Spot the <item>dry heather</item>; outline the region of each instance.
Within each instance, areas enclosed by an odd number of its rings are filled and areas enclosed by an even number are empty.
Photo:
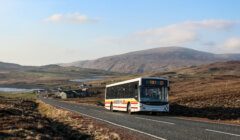
[[[92,136],[93,139],[100,140],[121,140],[119,139],[125,140],[129,139],[134,140],[145,139],[149,139],[148,137],[137,134],[134,132],[130,132],[127,130],[116,127],[113,126],[105,123],[94,120],[88,117],[85,117],[75,113],[60,109],[54,107],[41,102],[39,102],[39,111],[47,117],[53,119],[53,120],[57,120],[62,123],[69,126],[75,130],[78,131],[83,132],[87,134]]]
[[[38,112],[37,108],[37,104],[34,102],[29,100],[25,100],[5,98],[1,97],[0,100],[0,139],[10,139],[14,140],[27,139],[42,139],[46,140],[51,139],[55,139],[59,140],[68,138],[77,139],[81,138],[82,139],[89,139],[93,138],[90,135],[73,130],[72,128],[62,123],[52,119],[45,117],[44,117]]]
[[[130,139],[134,140],[143,139],[148,139],[146,136],[138,135],[134,132],[130,132],[127,130],[118,127],[114,127],[111,125],[105,123],[90,119],[91,118],[81,116],[81,115],[53,107],[39,101],[37,103],[33,101],[29,100],[23,100],[16,98],[12,98],[0,97],[0,139],[20,140],[21,139],[42,139],[46,140],[51,139],[61,140],[70,139],[85,139],[108,140],[123,140]]]
[[[207,118],[217,120],[233,120],[237,123],[240,123],[240,77],[236,76],[232,76],[214,75],[216,76],[203,77],[201,78],[185,77],[185,79],[176,79],[172,81],[170,94],[171,110],[172,114],[186,116]]]
[[[93,139],[102,140],[107,140],[112,139],[119,140],[120,138],[118,134],[114,132],[109,131],[109,129],[107,128],[102,128],[94,124],[91,119],[83,117],[77,114],[71,112],[56,108],[41,102],[39,102],[39,111],[47,117],[53,119],[53,120],[57,120],[69,126],[77,131],[85,132],[85,133],[90,135],[93,136]]]

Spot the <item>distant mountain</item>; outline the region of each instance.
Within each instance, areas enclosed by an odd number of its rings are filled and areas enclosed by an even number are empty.
[[[83,68],[99,69],[104,70],[117,72],[132,73],[137,73],[157,71],[166,71],[177,68],[185,66],[190,66],[195,65],[206,64],[219,61],[240,60],[240,54],[215,54],[181,47],[161,47],[157,48],[139,51],[127,53],[125,54],[106,57],[100,58],[95,60],[91,60],[81,61],[65,64],[61,64],[61,66],[75,66]]]
[[[74,79],[83,78],[88,78],[106,76],[111,76],[117,73],[115,73],[102,70],[91,69],[75,67],[73,66],[68,67],[64,67],[57,65],[34,66],[22,66],[17,64],[0,62],[0,83],[4,81],[18,81],[16,80],[22,81],[27,80],[29,79],[33,81],[34,80],[44,79],[49,78],[47,79],[56,78]]]
[[[14,70],[22,68],[21,67],[21,65],[10,63],[8,63],[0,62],[0,70]]]

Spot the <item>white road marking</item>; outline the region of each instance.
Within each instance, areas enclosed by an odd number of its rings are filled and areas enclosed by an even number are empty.
[[[173,117],[169,117],[169,118],[173,118],[181,120],[184,120],[196,122],[201,122],[214,124],[218,124],[232,126],[236,126],[240,127],[240,125],[236,124],[230,124],[219,122],[213,122],[205,120],[197,120],[189,118]]]
[[[56,106],[60,108],[68,110],[76,113],[79,114],[89,117],[95,119],[108,123],[113,125],[118,126],[123,128],[128,129],[132,131],[133,131],[143,134],[150,136],[154,138],[162,140],[166,140],[166,139],[159,137],[155,135],[150,134],[142,131],[136,130],[136,129],[125,126],[118,124],[117,124],[113,122],[109,121],[99,118],[95,117],[82,113],[76,111],[63,107],[62,107],[58,105],[53,105]]]
[[[146,120],[155,122],[164,123],[172,125],[176,124],[174,123],[163,121],[150,119],[139,117],[134,117],[136,118]]]
[[[204,129],[207,131],[218,133],[222,133],[223,134],[235,136],[240,137],[240,135],[239,134],[235,134],[221,131],[214,130],[208,129]]]

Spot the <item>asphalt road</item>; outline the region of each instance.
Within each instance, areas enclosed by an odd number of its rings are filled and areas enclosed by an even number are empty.
[[[121,127],[130,131],[134,131],[140,134],[146,135],[149,139],[172,140],[240,140],[240,125],[230,125],[211,123],[202,122],[196,121],[192,121],[179,118],[164,116],[157,116],[145,115],[137,114],[129,115],[125,113],[117,112],[111,112],[101,107],[85,105],[78,105],[70,103],[62,102],[57,100],[41,98],[42,101],[48,104],[87,116],[103,122],[108,123],[117,127]]]

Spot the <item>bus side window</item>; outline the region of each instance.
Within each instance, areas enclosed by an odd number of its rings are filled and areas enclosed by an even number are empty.
[[[134,93],[134,97],[137,101],[138,99],[138,85],[134,85],[134,91],[133,95]]]

